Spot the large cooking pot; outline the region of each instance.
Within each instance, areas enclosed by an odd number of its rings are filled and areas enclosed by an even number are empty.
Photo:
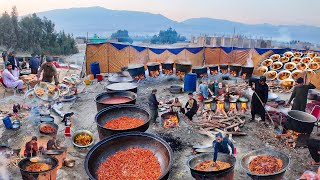
[[[39,132],[42,134],[48,135],[52,135],[52,136],[56,135],[59,128],[60,127],[56,124],[52,122],[42,122],[39,126]],[[41,128],[45,126],[49,126],[55,129],[56,130],[52,133],[48,133],[41,131]]]
[[[63,162],[66,157],[66,150],[46,150],[42,153],[44,154],[55,158],[58,160],[58,164],[57,168],[59,169],[63,166]]]
[[[32,164],[34,163],[32,162],[31,162],[29,158],[22,159],[18,164],[19,169],[20,167],[20,171],[23,180],[40,180],[45,179],[52,180],[56,180],[57,172],[58,161],[56,158],[49,156],[40,156],[42,157],[37,157],[37,162],[39,163],[43,163],[51,165],[51,167],[50,169],[46,171],[36,172],[31,172],[26,170],[26,167]]]
[[[314,124],[317,120],[314,116],[305,112],[300,111],[296,110],[292,110],[288,112],[288,116],[287,121],[285,125],[285,128],[291,130],[301,133],[311,134],[312,130],[313,132]]]
[[[248,153],[241,158],[240,164],[242,168],[252,179],[257,180],[281,180],[286,171],[290,164],[290,158],[288,155],[281,151],[275,149],[267,148],[262,148],[264,149],[260,149],[252,151]],[[249,169],[249,164],[254,158],[258,156],[263,156],[261,155],[273,156],[273,157],[281,159],[283,163],[283,166],[280,171],[277,172],[272,174],[258,174],[252,173]]]
[[[129,76],[119,75],[121,76],[114,76],[108,77],[108,81],[111,83],[118,83],[125,82],[129,82],[129,83],[133,81],[133,78]]]
[[[127,70],[131,76],[132,77],[134,77],[142,75],[145,77],[145,68],[143,64],[140,64],[136,65],[132,65],[128,66],[128,69]]]
[[[188,63],[176,63],[176,71],[184,72],[185,74],[189,73],[192,69],[192,64]]]
[[[233,180],[234,176],[234,167],[236,162],[236,158],[227,154],[218,153],[218,157],[217,160],[225,162],[230,163],[231,167],[223,170],[217,171],[200,171],[195,169],[195,166],[199,163],[204,161],[208,161],[213,159],[213,153],[202,153],[202,154],[194,156],[193,157],[189,159],[187,163],[190,169],[191,173],[191,174],[195,179],[210,180]]]
[[[112,92],[105,92],[98,94],[95,98],[96,105],[97,109],[97,111],[101,111],[100,110],[110,106],[121,104],[135,104],[136,102],[137,94],[129,91],[114,91]],[[101,103],[101,100],[111,98],[113,97],[125,97],[130,99],[132,100],[123,103],[109,104]]]
[[[136,83],[115,83],[113,84],[107,85],[106,88],[108,91],[130,91],[136,93],[137,93],[138,87]]]
[[[152,134],[137,132],[128,132],[130,133],[125,133],[114,135],[105,139],[101,141],[91,148],[86,157],[84,162],[85,170],[87,174],[91,180],[97,180],[96,172],[102,162],[110,156],[121,150],[125,150],[131,147],[139,147],[148,149],[154,152],[160,164],[162,174],[159,179],[162,180],[168,179],[169,174],[171,167],[173,163],[173,153],[171,148],[168,143],[161,138]]]
[[[95,117],[95,120],[97,124],[98,132],[100,140],[101,140],[110,136],[116,134],[135,131],[144,132],[149,128],[149,122],[151,117],[150,114],[149,110],[145,107],[136,105],[130,105],[125,104],[121,105],[117,105],[108,107],[98,112]],[[112,119],[121,117],[122,116],[136,117],[144,120],[145,122],[144,124],[138,127],[130,129],[124,130],[117,130],[105,128],[104,125],[106,122],[112,120]]]

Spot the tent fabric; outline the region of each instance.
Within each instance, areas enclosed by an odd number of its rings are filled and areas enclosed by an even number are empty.
[[[146,48],[147,47],[135,46],[130,46],[133,47],[136,51],[140,52],[144,51]]]
[[[97,44],[87,44],[86,49],[86,59],[85,63],[86,69],[86,73],[90,75],[90,63],[95,62],[100,62],[100,70],[102,73],[115,72],[121,71],[121,68],[133,64],[143,64],[145,65],[149,62],[173,62],[178,63],[187,62],[192,63],[193,66],[199,66],[215,64],[237,64],[246,65],[249,58],[252,58],[254,68],[258,67],[262,60],[275,53],[281,54],[287,51],[294,51],[307,52],[303,50],[287,49],[267,49],[257,48],[253,49],[232,47],[201,47],[179,48],[161,48],[161,49],[113,43],[101,43]]]
[[[203,50],[204,47],[198,47],[194,48],[187,48],[185,49],[194,54],[195,54],[199,53],[202,49]]]
[[[116,48],[119,50],[121,50],[127,47],[128,45],[121,44],[111,43],[109,44],[111,44]]]
[[[161,54],[165,51],[167,50],[165,49],[161,49],[153,48],[149,48],[149,50],[156,54]]]
[[[178,55],[180,52],[184,50],[184,48],[177,48],[173,49],[167,49],[169,52],[175,55]]]

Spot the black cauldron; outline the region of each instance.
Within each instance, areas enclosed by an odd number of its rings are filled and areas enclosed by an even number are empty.
[[[107,87],[105,88],[109,91],[130,91],[136,93],[137,93],[138,87],[136,83],[126,83],[122,82],[124,83],[116,83],[105,86]]]
[[[121,104],[123,105],[117,105],[108,107],[104,109],[103,109],[96,114],[95,119],[97,126],[99,136],[100,140],[102,140],[112,135],[127,132],[134,132],[132,131],[145,132],[149,127],[150,117],[150,113],[148,109],[146,107],[135,105]],[[126,116],[139,118],[145,121],[146,122],[142,125],[138,127],[130,129],[122,130],[117,130],[105,128],[104,126],[106,122],[112,120],[112,119],[121,117],[122,116]]]
[[[241,65],[232,64],[234,65],[230,65],[230,74],[234,76],[234,77],[238,77],[241,70]]]
[[[292,130],[300,133],[311,134],[312,130],[313,132],[314,125],[317,120],[314,116],[305,112],[300,111],[296,110],[292,110],[288,112],[288,117],[284,127],[288,130]]]
[[[111,92],[104,92],[99,94],[95,97],[96,107],[97,107],[97,111],[99,111],[107,107],[120,104],[135,104],[136,102],[137,94],[133,92],[129,91],[113,91]],[[129,101],[124,103],[110,104],[101,103],[101,100],[109,98],[113,98],[111,97],[126,97],[132,99]]]
[[[215,75],[219,73],[219,66],[217,65],[209,65],[208,67],[211,75]]]
[[[165,74],[169,74],[167,75],[172,74],[173,74],[173,71],[174,63],[163,63],[161,64],[162,68],[162,73]]]
[[[226,154],[218,153],[218,158],[216,159],[228,163],[232,166],[229,168],[217,171],[201,171],[194,169],[197,164],[205,161],[212,160],[213,158],[213,153],[203,153],[195,156],[190,159],[189,159],[187,163],[190,169],[191,173],[191,174],[195,179],[208,180],[233,180],[234,178],[234,167],[236,162],[236,158],[232,156]]]
[[[145,69],[143,64],[139,65],[134,65],[128,66],[128,69],[127,70],[131,76],[132,77],[134,78],[135,77],[142,75],[145,77]]]
[[[243,77],[245,79],[251,78],[254,70],[254,67],[250,67],[244,66],[241,68],[241,77]]]
[[[229,65],[225,64],[220,64],[222,65],[219,65],[220,72],[223,74],[227,74],[228,73]]]
[[[121,150],[125,150],[131,147],[139,147],[143,148],[148,149],[154,152],[156,157],[157,157],[160,164],[162,174],[159,179],[162,180],[168,179],[169,173],[173,163],[173,153],[171,148],[168,143],[161,138],[152,134],[137,132],[128,132],[130,133],[125,133],[114,135],[105,139],[101,141],[91,148],[86,157],[84,162],[85,170],[87,174],[91,180],[96,180],[97,178],[96,172],[100,164],[104,161],[110,156]]]
[[[192,69],[192,64],[182,63],[176,63],[176,71],[184,72],[185,74],[189,73]]]
[[[43,163],[51,165],[51,167],[50,169],[46,171],[36,172],[31,172],[26,170],[26,167],[32,164],[33,164],[30,160],[29,158],[22,159],[19,163],[18,166],[20,168],[20,172],[23,180],[35,180],[42,179],[55,180],[57,175],[57,171],[58,161],[56,158],[49,156],[40,156],[42,157],[37,157],[38,159],[37,163]]]
[[[193,67],[192,69],[192,73],[196,73],[198,78],[202,78],[207,76],[208,75],[207,72],[207,67]]]
[[[161,74],[153,74],[150,72],[158,71],[158,73],[160,73],[160,64],[156,62],[149,62],[151,63],[147,63],[148,70],[150,78],[151,77],[155,77],[160,75]]]

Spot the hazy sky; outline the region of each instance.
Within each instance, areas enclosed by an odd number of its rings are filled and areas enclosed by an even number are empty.
[[[207,17],[220,19],[224,19],[247,23],[295,24],[299,24],[320,26],[320,0],[0,0],[0,12],[10,11],[12,6],[16,5],[18,9],[19,15],[23,15],[35,12],[48,11],[46,10],[78,7],[101,6],[109,9],[124,10],[142,11],[160,14],[177,21],[182,21],[189,18],[202,17]]]

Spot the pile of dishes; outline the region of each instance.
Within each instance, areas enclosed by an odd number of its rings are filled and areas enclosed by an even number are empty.
[[[294,86],[297,79],[307,73],[308,74],[312,73],[313,74],[320,69],[320,57],[317,53],[313,52],[307,53],[305,54],[301,52],[294,52],[288,51],[281,55],[279,54],[274,54],[262,61],[260,66],[257,70],[258,75],[265,75],[267,78],[267,80],[278,80],[281,88],[285,91],[290,91]]]

